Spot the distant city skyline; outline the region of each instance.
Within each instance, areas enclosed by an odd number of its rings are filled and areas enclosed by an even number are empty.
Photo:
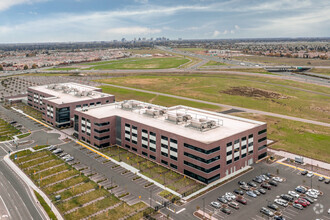
[[[131,40],[142,38],[148,39],[162,37],[173,39],[223,39],[246,38],[269,38],[286,37],[290,38],[303,37],[330,37],[330,1],[304,0],[217,0],[183,0],[179,1],[169,0],[165,1],[157,0],[123,0],[119,1],[99,0],[0,0],[0,43],[70,42],[81,41],[106,41],[126,39]]]

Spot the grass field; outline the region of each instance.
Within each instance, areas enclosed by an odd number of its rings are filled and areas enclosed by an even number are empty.
[[[124,59],[120,60],[110,61],[107,63],[103,63],[99,64],[95,63],[93,63],[98,65],[88,68],[89,69],[101,70],[114,69],[159,69],[176,68],[183,64],[188,62],[190,60],[179,57],[170,57],[166,58],[146,58]],[[92,65],[94,64],[90,64],[88,65]]]
[[[57,219],[55,215],[51,209],[40,194],[38,192],[34,191],[35,194],[39,202],[46,212],[50,219],[55,220]]]
[[[233,57],[233,60],[237,60],[251,62],[268,65],[287,65],[292,66],[290,65],[299,66],[330,66],[330,60],[312,59],[294,58],[280,57],[260,56],[237,56]]]
[[[330,68],[314,68],[309,71],[310,72],[320,74],[330,76]]]
[[[262,68],[227,68],[223,69],[217,69],[219,70],[228,71],[241,72],[256,73],[260,73],[265,74],[276,75],[273,73],[271,73]],[[214,70],[213,68],[212,70]]]
[[[16,135],[20,133],[20,131],[4,120],[0,118],[0,141],[12,140],[12,136]]]
[[[135,154],[124,149],[120,147],[108,147],[100,151],[116,160],[124,162],[140,170],[142,174],[156,181],[181,194],[189,191],[189,194],[202,188],[204,186],[189,178],[184,178],[184,176],[175,172],[174,172],[167,168],[159,165],[153,162]]]
[[[208,66],[221,66],[226,65],[228,64],[224,63],[214,61],[210,61],[208,62],[201,67]]]
[[[236,115],[243,117],[267,122],[267,137],[272,140],[277,141],[271,147],[271,148],[283,150],[295,153],[304,156],[324,161],[330,164],[330,149],[329,145],[330,141],[330,128],[321,126],[313,125],[305,123],[288,120],[266,116],[249,114],[245,113],[236,113]]]
[[[193,52],[200,51],[204,51],[208,49],[202,48],[174,48],[177,50],[182,51]]]
[[[17,136],[17,138],[21,139],[27,137],[31,135],[31,134],[29,131],[28,133],[22,134]]]
[[[307,91],[302,91],[291,87],[301,88],[322,93],[330,94],[330,89],[326,87],[318,86],[290,81],[280,80],[262,77],[253,77],[236,75],[232,76],[217,74],[219,75],[204,75],[146,76],[137,76],[112,78],[101,80],[99,82],[109,83],[148,90],[172,94],[192,98],[254,109],[311,119],[327,122],[330,122],[329,114],[330,110],[330,100],[329,96],[317,94]],[[150,99],[153,96],[149,94],[123,91],[129,97],[138,99],[142,96],[146,96]]]

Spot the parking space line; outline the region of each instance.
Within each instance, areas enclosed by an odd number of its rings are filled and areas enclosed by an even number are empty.
[[[294,208],[291,208],[291,207],[285,210],[290,211],[296,214],[300,214],[296,211],[292,209]]]
[[[283,216],[289,219],[293,219],[292,218],[284,214],[282,214]]]
[[[295,216],[297,214],[293,214],[289,212],[288,211],[288,210],[286,210],[282,211],[289,215]]]
[[[258,218],[264,219],[266,219],[258,215],[256,215]]]

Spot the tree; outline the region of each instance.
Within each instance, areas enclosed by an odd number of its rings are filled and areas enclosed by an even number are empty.
[[[28,66],[26,65],[24,65],[24,70],[27,70],[28,68]]]
[[[3,67],[4,66],[0,65],[0,71],[3,71]]]
[[[35,64],[33,64],[32,67],[32,69],[36,69],[38,66]]]

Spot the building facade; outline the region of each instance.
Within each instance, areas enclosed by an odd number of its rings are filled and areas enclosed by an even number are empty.
[[[74,129],[78,138],[90,144],[100,148],[114,145],[118,145],[132,152],[178,172],[208,184],[253,163],[267,155],[267,127],[266,123],[256,121],[183,106],[176,106],[167,108],[137,101],[131,100],[118,103],[92,107],[86,110],[74,109]]]
[[[73,125],[73,113],[74,109],[81,109],[83,110],[89,107],[115,102],[115,98],[113,95],[102,93],[102,89],[85,85],[74,83],[59,83],[61,84],[56,84],[37,86],[28,88],[28,105],[42,112],[43,116],[42,116],[45,121],[54,126],[59,128]]]

